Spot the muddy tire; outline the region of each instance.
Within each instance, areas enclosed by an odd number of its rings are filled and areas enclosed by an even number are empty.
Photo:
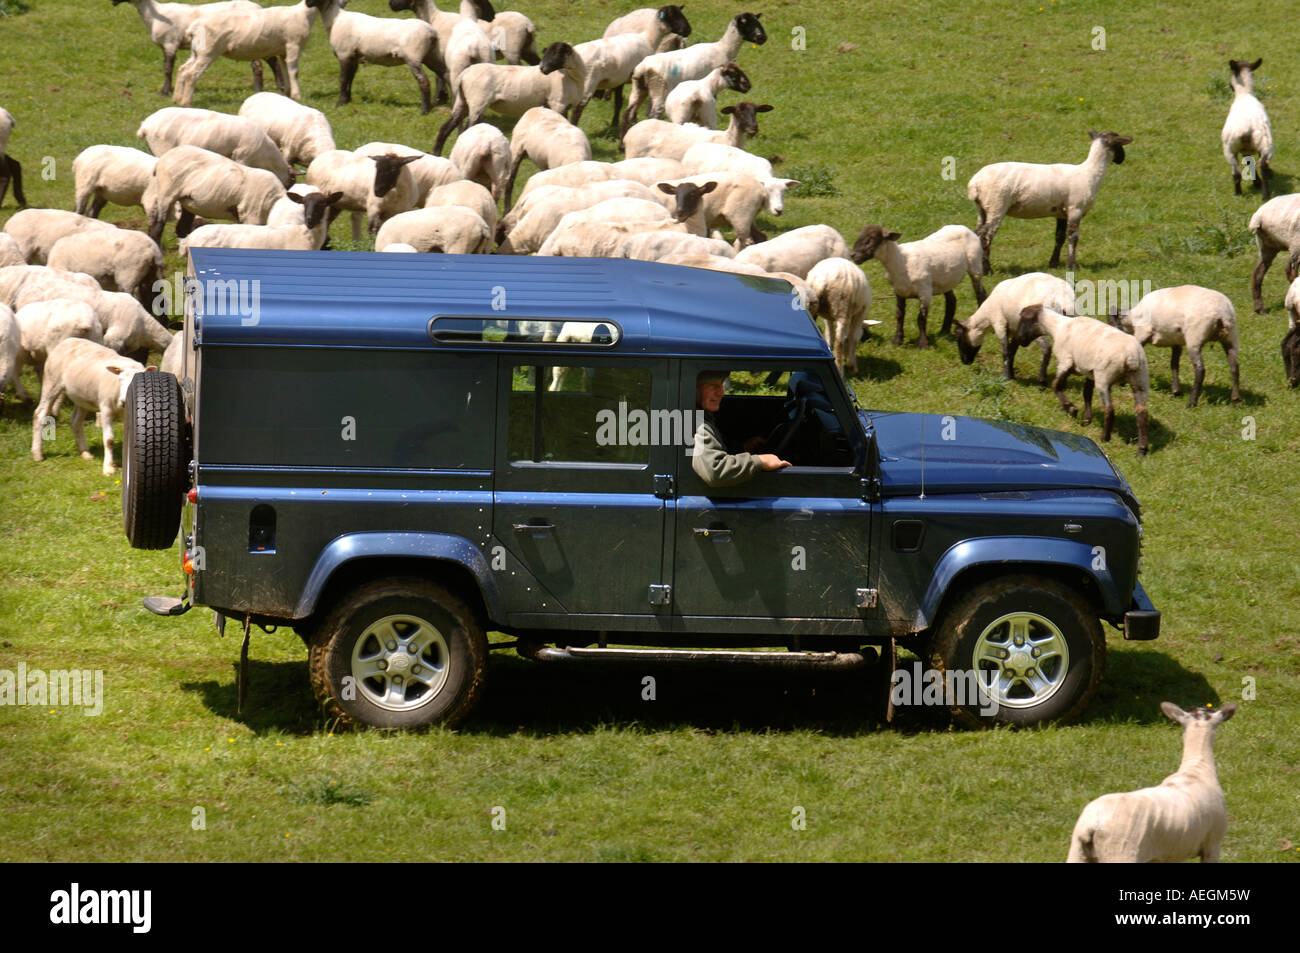
[[[187,487],[188,450],[183,399],[177,378],[169,373],[151,371],[135,375],[128,388],[125,403],[122,484],[122,504],[124,529],[131,546],[142,549],[166,549],[172,545],[180,528],[181,512]]]
[[[1053,579],[1030,575],[1011,575],[979,584],[962,594],[946,613],[931,641],[926,661],[942,673],[974,672],[979,684],[979,697],[956,691],[944,697],[956,722],[967,727],[988,727],[994,725],[1029,726],[1052,722],[1062,724],[1074,721],[1085,711],[1098,690],[1104,670],[1106,645],[1096,611],[1080,594]]]
[[[308,666],[313,689],[325,715],[343,724],[395,729],[418,729],[437,724],[454,728],[470,713],[482,693],[489,658],[486,637],[469,606],[436,584],[418,578],[380,580],[352,590],[328,610],[312,634]]]

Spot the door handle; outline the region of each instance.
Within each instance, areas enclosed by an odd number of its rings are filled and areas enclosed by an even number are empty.
[[[514,523],[513,530],[517,533],[535,532],[548,533],[555,528],[553,524],[549,523]]]
[[[706,539],[711,539],[723,542],[731,541],[732,537],[732,530],[725,528],[696,527],[692,529],[695,536]]]

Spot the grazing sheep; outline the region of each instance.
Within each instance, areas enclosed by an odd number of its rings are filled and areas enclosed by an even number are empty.
[[[370,235],[376,233],[383,221],[414,206],[418,188],[407,166],[420,157],[391,155],[364,157],[343,149],[320,154],[309,166],[306,176],[307,183],[328,194],[339,192],[343,196],[336,204],[336,209],[352,211],[352,241],[359,244],[361,238],[361,222],[364,215]]]
[[[424,208],[435,208],[453,206],[465,208],[475,212],[487,223],[490,233],[495,235],[498,223],[498,211],[492,194],[480,184],[466,180],[459,180],[438,187],[430,191],[424,203]]]
[[[519,120],[513,131],[511,141],[511,167],[504,190],[504,211],[508,213],[512,200],[513,187],[521,163],[525,157],[531,159],[539,171],[543,171],[573,163],[591,159],[592,153],[590,144],[584,132],[564,119],[558,112],[543,106],[538,106],[528,110]]]
[[[178,106],[191,106],[196,83],[219,57],[242,61],[267,60],[276,70],[278,87],[295,100],[302,98],[298,78],[298,65],[302,50],[308,41],[316,12],[301,1],[285,6],[242,8],[229,10],[196,18],[186,29],[185,36],[193,54],[178,71],[173,99]],[[286,89],[275,63],[283,61]]]
[[[87,303],[93,308],[103,330],[103,344],[134,360],[145,361],[151,350],[164,351],[169,339],[168,332],[135,298],[124,292],[109,292],[81,283],[86,276],[52,270],[24,283],[6,302],[17,311],[32,303],[60,298],[66,298]]]
[[[805,279],[810,269],[818,262],[828,258],[848,257],[848,248],[841,235],[832,227],[825,225],[812,225],[795,229],[770,240],[748,246],[736,254],[736,261],[757,265],[767,272],[788,272]]]
[[[558,228],[551,234],[538,252],[538,256],[587,257],[614,257],[622,243],[629,235],[661,229],[668,231],[684,231],[683,226],[665,219],[618,222],[580,222]]]
[[[868,280],[858,265],[846,258],[837,257],[821,260],[809,270],[806,278],[810,293],[808,309],[814,318],[819,317],[825,321],[825,337],[839,366],[852,374],[857,373],[857,345],[861,339],[872,298]]]
[[[650,261],[658,261],[674,256],[706,255],[727,258],[735,256],[735,251],[726,241],[689,233],[653,231],[631,235],[620,244],[616,252],[616,257]]]
[[[662,263],[742,274],[764,276],[769,274],[756,264],[739,263],[732,257],[710,254],[688,253],[678,253],[665,256],[658,260]]]
[[[30,293],[34,294],[33,300],[58,297],[57,288],[65,284],[77,285],[85,289],[102,290],[95,279],[87,275],[62,271],[43,266],[20,264],[12,266],[0,267],[0,302],[14,309],[22,307],[17,302],[20,296]]]
[[[1241,195],[1241,172],[1237,155],[1258,154],[1259,158],[1256,180],[1266,202],[1270,198],[1271,160],[1273,153],[1273,140],[1268,115],[1260,101],[1253,93],[1254,72],[1262,63],[1262,58],[1252,62],[1229,60],[1230,84],[1234,94],[1234,99],[1221,133],[1223,153],[1232,170],[1235,194]]]
[[[376,251],[384,251],[389,244],[400,243],[412,246],[419,252],[437,252],[449,254],[485,254],[491,250],[492,231],[482,217],[470,209],[454,205],[419,209],[395,215],[380,228],[375,240]]]
[[[852,251],[852,260],[859,264],[875,256],[884,267],[896,300],[896,332],[893,344],[903,344],[906,301],[911,298],[919,299],[918,323],[919,333],[918,348],[929,347],[926,324],[932,296],[938,292],[945,296],[945,313],[940,334],[947,333],[955,316],[956,300],[954,290],[965,277],[969,276],[978,304],[984,304],[985,293],[982,287],[981,251],[979,238],[967,228],[955,225],[945,226],[923,239],[903,244],[896,243],[901,234],[873,224],[864,227]]]
[[[385,142],[369,142],[354,150],[356,155],[371,157],[390,155],[416,158],[407,167],[416,186],[416,192],[412,207],[422,206],[431,190],[439,186],[463,179],[463,175],[457,166],[448,159],[422,152],[414,148],[397,143]]]
[[[983,273],[990,273],[990,251],[992,240],[1006,215],[1018,218],[1057,218],[1054,250],[1049,263],[1050,267],[1058,267],[1062,245],[1069,239],[1068,268],[1074,270],[1076,262],[1076,249],[1080,222],[1091,208],[1110,163],[1121,164],[1125,157],[1124,147],[1133,139],[1113,133],[1089,131],[1092,142],[1087,159],[1078,165],[1060,163],[1047,165],[1019,162],[1002,162],[984,166],[968,182],[968,197],[976,203],[979,215],[976,231],[983,245]]]
[[[550,186],[528,193],[501,221],[501,241],[498,254],[534,254],[568,213],[588,208],[610,199],[619,198],[635,198],[647,201],[657,201],[656,192],[639,183],[620,180],[611,180],[591,183],[579,188]]]
[[[274,204],[268,214],[266,225],[272,227],[295,225],[307,228],[312,234],[312,250],[320,250],[328,240],[329,213],[344,196],[340,191],[327,195],[310,185],[300,184],[292,187],[287,194]]]
[[[312,251],[319,250],[313,232],[304,225],[296,224],[279,225],[209,224],[196,229],[178,243],[178,252],[183,256],[193,249],[202,247],[217,248],[251,248],[255,249]]]
[[[1300,321],[1300,276],[1292,280],[1284,298],[1284,306],[1288,319],[1288,330],[1294,329]],[[1292,254],[1288,263],[1288,273],[1294,272],[1300,267],[1300,250]]]
[[[262,169],[249,168],[221,155],[193,146],[180,146],[169,151],[158,160],[152,181],[143,200],[149,221],[149,235],[161,246],[162,233],[174,207],[178,202],[182,210],[176,229],[177,237],[184,237],[192,228],[194,216],[199,215],[207,219],[236,219],[243,224],[264,224],[272,207],[285,193],[284,185],[275,174]]]
[[[116,226],[72,212],[56,209],[27,209],[16,213],[6,222],[3,231],[16,242],[26,262],[35,265],[45,265],[50,250],[56,242],[66,236],[89,230],[104,232],[108,230],[117,231]]]
[[[611,166],[619,178],[638,182],[651,187],[661,181],[685,177],[685,170],[677,160],[654,157],[640,157],[612,163]]]
[[[702,79],[682,82],[669,94],[665,102],[665,113],[671,122],[680,124],[693,123],[714,130],[717,125],[717,95],[726,88],[743,94],[749,92],[751,85],[749,78],[734,62],[729,62],[712,71]]]
[[[106,145],[95,145],[82,150],[72,162],[75,187],[75,211],[96,219],[107,203],[128,207],[143,206],[143,196],[150,183],[157,158],[138,149]]]
[[[611,163],[588,160],[568,164],[564,166],[536,173],[528,179],[520,193],[520,203],[537,189],[550,186],[577,187],[590,183],[619,179],[623,178]]]
[[[198,5],[183,3],[158,3],[153,0],[111,0],[114,6],[126,1],[133,3],[150,34],[150,40],[164,52],[164,83],[159,92],[163,97],[173,94],[173,70],[177,51],[190,49],[187,29],[200,16],[221,15],[228,10],[258,8],[257,4],[247,0],[226,0]],[[254,89],[262,90],[262,72],[259,60],[253,60]],[[269,61],[279,81],[278,64],[272,56]]]
[[[1300,385],[1300,326],[1291,329],[1283,339],[1281,348],[1287,381],[1290,388],[1295,388]]]
[[[1128,383],[1134,395],[1138,434],[1138,455],[1146,455],[1148,448],[1148,414],[1146,406],[1149,389],[1149,372],[1144,350],[1134,338],[1104,323],[1088,317],[1069,317],[1038,304],[1023,309],[1015,338],[1018,346],[1025,346],[1043,334],[1050,336],[1058,371],[1052,386],[1064,411],[1071,416],[1077,415],[1077,408],[1064,394],[1063,387],[1070,373],[1076,371],[1087,376],[1083,389],[1085,411],[1081,422],[1086,425],[1092,420],[1092,398],[1094,386],[1100,391],[1104,408],[1103,441],[1109,441],[1113,426],[1114,411],[1110,395],[1110,387],[1116,383]]]
[[[1203,707],[1184,711],[1166,700],[1160,707],[1165,715],[1183,726],[1183,751],[1178,771],[1164,779],[1158,786],[1101,796],[1086,804],[1073,829],[1067,863],[1122,863],[1179,862],[1198,855],[1202,862],[1218,862],[1228,819],[1225,797],[1218,780],[1213,751],[1215,728],[1235,714],[1236,704],[1228,704],[1216,712]]]
[[[258,92],[247,98],[241,106],[238,115],[257,124],[280,149],[286,162],[306,166],[320,154],[336,148],[330,123],[322,111],[298,103],[287,97],[272,92]]]
[[[5,393],[12,381],[16,395],[22,400],[28,400],[29,396],[21,384],[21,332],[13,311],[6,305],[0,304],[0,408],[3,408]]]
[[[305,0],[307,7],[319,11],[331,48],[340,65],[338,107],[351,102],[351,88],[358,68],[362,63],[386,66],[406,65],[417,81],[421,96],[421,115],[429,113],[433,106],[429,81],[424,71],[425,65],[437,72],[439,47],[437,32],[423,20],[403,20],[375,17],[343,10],[348,0]]]
[[[2,204],[12,178],[15,199],[19,208],[24,208],[27,204],[22,186],[21,164],[7,152],[8,139],[15,124],[14,116],[0,106],[0,204]]]
[[[475,182],[489,189],[494,200],[499,201],[501,192],[508,178],[511,161],[509,141],[501,131],[487,123],[477,123],[459,135],[449,158],[465,179]]]
[[[110,232],[98,229],[69,234],[55,243],[50,249],[47,260],[48,267],[87,274],[95,278],[105,290],[126,292],[133,295],[147,308],[151,302],[153,284],[161,277],[163,266],[162,252],[156,243],[143,232],[115,228]]]
[[[196,146],[226,157],[251,168],[265,169],[275,174],[286,187],[293,184],[294,174],[278,146],[257,123],[250,119],[204,109],[167,107],[154,112],[142,122],[136,133],[137,138],[144,138],[154,156],[161,157],[172,149],[182,145]]]
[[[774,107],[769,104],[758,104],[748,101],[743,101],[724,108],[720,112],[729,116],[729,123],[724,131],[692,123],[680,124],[657,119],[647,119],[631,127],[621,139],[620,147],[629,159],[646,156],[682,160],[691,147],[704,142],[716,143],[741,148],[749,138],[758,135],[757,113],[771,111]]]
[[[66,298],[56,298],[25,305],[14,315],[22,338],[15,375],[13,379],[16,395],[25,402],[31,398],[21,385],[19,374],[22,366],[29,364],[33,366],[39,379],[43,376],[44,366],[50,351],[65,339],[75,337],[103,343],[103,327],[92,306],[83,301]],[[0,305],[0,316],[8,307]]]
[[[113,420],[122,416],[127,388],[135,374],[147,372],[144,365],[129,359],[102,345],[88,340],[73,338],[62,341],[52,350],[46,362],[40,398],[33,417],[32,458],[38,462],[43,460],[43,425],[53,406],[65,396],[74,403],[70,424],[82,459],[92,459],[84,432],[86,412],[98,412],[104,451],[103,474],[110,477],[116,470],[113,459]]]
[[[1127,313],[1112,309],[1110,317],[1112,325],[1134,336],[1139,343],[1171,348],[1172,395],[1180,396],[1179,365],[1182,348],[1187,347],[1196,374],[1187,407],[1197,406],[1206,371],[1200,349],[1208,343],[1219,341],[1227,356],[1232,378],[1231,401],[1240,403],[1237,325],[1235,311],[1230,300],[1220,292],[1194,285],[1183,285],[1149,292]]]
[[[1300,193],[1275,197],[1264,203],[1255,212],[1249,220],[1249,229],[1254,235],[1260,257],[1251,275],[1251,289],[1255,312],[1261,314],[1265,311],[1262,295],[1262,281],[1273,260],[1280,251],[1288,251],[1287,281],[1292,282],[1297,278],[1296,260],[1289,255],[1300,250]]]
[[[26,261],[21,248],[16,240],[7,234],[0,232],[0,268],[15,265],[25,265]]]
[[[717,42],[699,44],[671,52],[657,53],[644,59],[633,72],[633,87],[623,119],[622,132],[626,132],[635,120],[641,103],[649,99],[649,118],[658,118],[663,114],[667,95],[681,82],[703,78],[715,69],[735,59],[744,41],[760,45],[766,42],[766,33],[760,22],[761,14],[742,13],[733,17],[722,37]]]
[[[1067,315],[1076,314],[1075,292],[1070,283],[1046,273],[1035,272],[1002,281],[993,289],[966,322],[954,321],[960,361],[967,365],[973,363],[987,331],[992,330],[1000,343],[1004,378],[1014,379],[1014,361],[1018,347],[1014,338],[1022,311],[1030,305],[1039,304]],[[1042,359],[1038,379],[1039,383],[1045,385],[1047,368],[1050,361],[1050,348],[1045,338],[1039,338]]]
[[[705,200],[705,210],[708,227],[712,229],[726,225],[733,229],[739,248],[767,240],[767,236],[755,226],[758,213],[765,209],[772,214],[779,216],[783,214],[785,190],[798,184],[797,180],[777,178],[759,180],[745,173],[724,171],[697,174],[669,180],[673,182],[693,182],[699,185],[706,181],[717,182],[716,190]]]

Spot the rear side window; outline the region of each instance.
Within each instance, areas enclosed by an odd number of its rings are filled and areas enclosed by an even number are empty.
[[[647,368],[611,367],[513,365],[509,400],[507,452],[511,463],[565,463],[647,464],[649,460],[649,439],[638,440],[636,431],[629,432],[629,422],[648,416],[651,400],[651,373]]]

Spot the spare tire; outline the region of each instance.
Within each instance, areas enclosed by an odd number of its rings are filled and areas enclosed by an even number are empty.
[[[181,510],[187,486],[187,446],[183,398],[177,378],[169,373],[151,370],[134,376],[127,390],[125,409],[122,485],[123,520],[126,536],[133,547],[143,549],[167,549],[174,541],[180,526]]]

